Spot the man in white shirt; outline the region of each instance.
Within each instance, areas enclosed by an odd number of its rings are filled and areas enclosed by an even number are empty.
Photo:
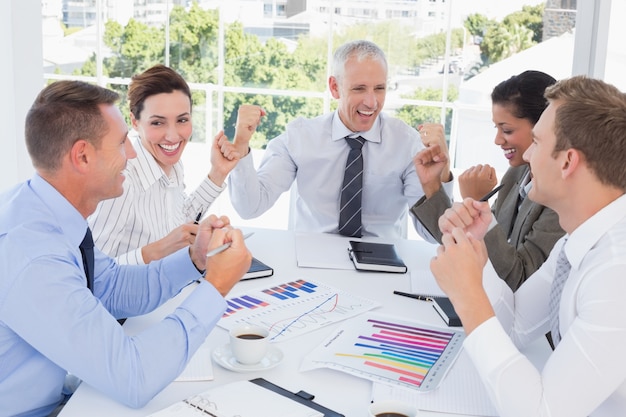
[[[559,82],[545,91],[549,104],[533,130],[533,143],[524,155],[531,168],[533,185],[529,194],[530,199],[555,210],[566,235],[557,243],[543,266],[525,282],[515,294],[515,319],[510,338],[499,324],[482,286],[482,270],[487,258],[483,237],[492,219],[488,203],[469,199],[455,204],[440,218],[439,225],[444,235],[443,244],[431,262],[431,268],[439,284],[451,299],[467,334],[465,347],[476,366],[501,416],[542,416],[563,417],[624,415],[626,408],[626,265],[626,166],[626,96],[614,87],[598,80],[578,76]],[[550,331],[556,347],[542,370],[536,369],[516,348]],[[475,219],[466,229],[457,228],[458,219],[463,218],[466,223],[470,217]]]
[[[361,208],[362,227],[357,235],[397,238],[407,237],[407,219],[409,208],[425,195],[438,191],[442,181],[448,194],[452,196],[452,185],[446,148],[436,142],[425,149],[417,131],[402,121],[382,114],[387,88],[387,61],[379,46],[367,41],[354,41],[340,46],[334,54],[333,73],[329,78],[328,85],[333,97],[339,101],[337,111],[311,119],[299,118],[289,123],[284,133],[269,141],[264,157],[257,172],[249,152],[249,140],[265,112],[260,106],[244,105],[239,109],[237,127],[233,146],[224,138],[220,144],[225,157],[243,156],[228,177],[231,201],[241,218],[254,218],[268,210],[283,192],[288,191],[296,181],[296,191],[292,196],[295,209],[293,230],[308,232],[344,233],[339,227],[340,197],[346,162],[350,147],[345,137],[360,137],[364,139]],[[415,229],[425,238],[434,241],[428,232],[416,219],[412,218]],[[420,157],[419,169],[424,171],[425,183],[420,183],[413,160],[417,153]],[[428,145],[434,135],[443,136],[443,130],[429,125]]]

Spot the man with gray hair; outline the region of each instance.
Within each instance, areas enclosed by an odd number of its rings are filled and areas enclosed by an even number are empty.
[[[234,143],[223,140],[219,144],[225,157],[241,159],[229,176],[231,202],[240,216],[245,219],[258,217],[270,208],[282,193],[289,190],[295,180],[295,223],[293,229],[297,231],[335,233],[353,237],[372,236],[387,238],[403,238],[407,236],[407,216],[410,208],[432,188],[437,191],[442,180],[450,196],[453,191],[446,147],[436,144],[425,148],[417,131],[402,121],[382,113],[386,95],[388,74],[386,58],[382,50],[372,42],[360,40],[341,45],[334,54],[332,75],[328,78],[328,86],[332,95],[338,102],[337,110],[311,119],[298,118],[288,124],[285,132],[269,142],[259,169],[255,170],[249,148],[249,141],[265,112],[260,106],[242,105],[239,110]],[[417,154],[423,162],[419,168],[424,170],[424,183],[420,183],[413,160]],[[418,221],[412,219],[417,232],[429,241],[433,239]],[[429,126],[432,136],[443,137],[443,129],[438,125]]]

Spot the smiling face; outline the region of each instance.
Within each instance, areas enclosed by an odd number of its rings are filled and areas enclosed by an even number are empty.
[[[131,143],[127,139],[128,128],[117,106],[111,105],[100,105],[101,110],[108,127],[107,132],[101,139],[99,145],[94,147],[97,157],[95,160],[95,169],[89,183],[98,188],[96,193],[95,191],[96,204],[102,200],[120,196],[123,192],[123,182],[125,178],[123,172],[126,166],[127,160],[137,157]]]
[[[497,131],[494,143],[502,148],[505,158],[508,159],[510,166],[514,167],[526,164],[523,158],[524,153],[532,143],[532,132],[533,126],[531,122],[527,119],[515,117],[508,106],[499,104],[492,104],[492,118]]]
[[[191,103],[189,97],[181,91],[176,90],[171,93],[162,93],[153,95],[146,98],[139,119],[135,118],[131,112],[131,120],[134,128],[139,134],[143,147],[147,149],[167,175],[171,173],[172,166],[179,161],[183,151],[192,134]]]
[[[367,58],[359,61],[355,57],[351,57],[346,61],[343,74],[340,79],[331,76],[329,80],[329,86],[333,97],[339,100],[338,112],[341,120],[347,128],[354,132],[362,132],[370,130],[384,105],[386,94],[387,71],[385,65],[380,60]]]
[[[564,159],[566,155],[565,151],[554,152],[557,140],[554,130],[554,123],[559,102],[552,102],[545,110],[534,128],[534,141],[524,154],[524,159],[530,164],[533,186],[528,195],[531,200],[551,208],[559,213],[559,202],[568,201],[563,195],[571,192],[562,186],[562,167],[567,165]]]

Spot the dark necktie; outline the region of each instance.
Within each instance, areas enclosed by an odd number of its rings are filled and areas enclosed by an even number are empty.
[[[94,244],[91,232],[88,227],[85,236],[83,240],[79,246],[82,256],[83,263],[86,277],[87,281],[87,286],[93,293],[94,267]]]
[[[561,337],[559,329],[559,309],[562,292],[565,283],[569,275],[571,267],[564,250],[565,242],[557,259],[557,263],[555,273],[555,277],[552,284],[549,303],[550,311],[550,315],[551,337],[555,348],[560,341]]]
[[[361,218],[361,205],[363,166],[362,147],[365,141],[361,136],[356,138],[346,137],[345,139],[351,148],[346,163],[340,201],[339,233],[345,236],[356,237],[361,237],[361,231],[362,227]]]

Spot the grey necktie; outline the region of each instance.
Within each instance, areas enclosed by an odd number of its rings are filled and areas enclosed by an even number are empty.
[[[567,240],[565,240],[558,257],[555,273],[555,277],[552,284],[549,303],[550,311],[550,319],[551,337],[555,348],[560,341],[561,337],[559,330],[559,309],[562,292],[565,283],[569,275],[571,267],[564,250],[565,244]]]
[[[346,163],[340,201],[339,233],[346,236],[357,237],[361,237],[362,233],[361,212],[361,205],[363,166],[362,147],[365,141],[361,136],[356,138],[346,137],[345,139],[351,148]]]

